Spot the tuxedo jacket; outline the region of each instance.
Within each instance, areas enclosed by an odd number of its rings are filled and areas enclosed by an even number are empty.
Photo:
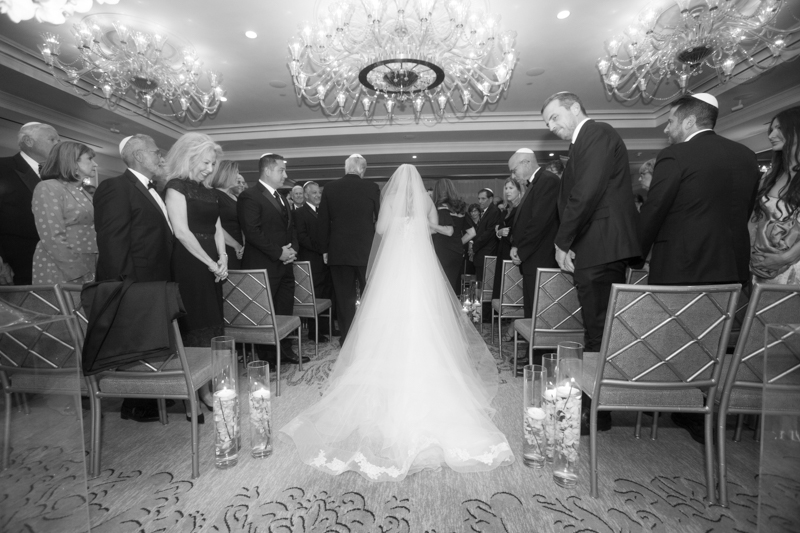
[[[657,158],[650,190],[641,210],[642,238],[642,253],[644,258],[652,248],[649,277],[651,283],[684,284],[718,282],[746,282],[749,276],[750,241],[747,224],[756,200],[759,177],[756,155],[747,147],[708,131],[699,133],[689,141],[673,145],[661,151]]]
[[[102,181],[96,189],[93,199],[95,228],[97,236],[98,254],[97,281],[113,280],[123,277],[129,277],[138,282],[171,281],[170,268],[174,237],[161,207],[142,183],[129,169],[123,175]]]
[[[299,247],[293,222],[293,213],[284,197],[287,218],[282,217],[282,208],[278,201],[259,180],[255,187],[249,188],[240,194],[237,203],[237,210],[239,221],[246,243],[242,263],[242,269],[266,269],[270,278],[279,278],[294,272],[291,263],[285,265],[280,259],[284,246],[288,244],[296,251]]]
[[[348,174],[343,177],[325,185],[319,209],[319,240],[321,252],[328,253],[328,265],[367,266],[380,207],[380,189],[376,183],[362,179],[357,175]]]
[[[324,262],[319,243],[317,239],[318,231],[318,222],[319,212],[314,210],[305,203],[293,212],[297,237],[299,243],[298,258],[299,261],[309,261],[311,266],[312,273],[315,282],[321,281],[327,270],[327,266]]]
[[[560,184],[559,177],[541,168],[535,172],[533,181],[528,187],[516,211],[511,231],[512,245],[517,248],[517,252],[521,262],[520,268],[522,273],[528,275],[535,275],[538,268],[557,268],[553,244],[558,227],[558,211],[557,206]]]
[[[588,120],[583,125],[574,144],[569,149],[569,159],[562,177],[558,203],[560,224],[554,242],[562,251],[573,250],[576,255],[574,260],[575,268],[585,268],[641,256],[637,229],[638,215],[634,203],[627,150],[620,135],[608,124]]]
[[[40,181],[39,177],[20,153],[10,157],[0,158],[0,258],[10,265],[14,272],[14,280],[16,284],[31,284],[32,260],[39,237],[32,212],[32,200],[33,190]]]
[[[476,231],[476,235],[473,239],[473,251],[474,257],[473,262],[478,268],[482,268],[485,257],[496,255],[498,246],[498,240],[496,234],[495,226],[499,225],[503,219],[503,214],[492,202],[481,217],[477,225]]]

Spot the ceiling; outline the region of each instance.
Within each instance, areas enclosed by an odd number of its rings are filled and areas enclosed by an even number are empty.
[[[491,0],[492,11],[501,15],[501,27],[518,31],[516,46],[519,59],[506,95],[496,104],[468,118],[449,117],[439,123],[430,118],[430,106],[423,110],[423,118],[415,124],[412,114],[389,123],[382,119],[341,121],[299,102],[291,86],[286,42],[315,8],[315,0],[272,1],[254,0],[120,0],[117,5],[94,5],[90,13],[117,13],[146,19],[190,41],[207,67],[221,73],[228,99],[216,114],[194,125],[143,115],[134,106],[112,110],[95,107],[55,83],[36,49],[43,30],[61,35],[63,54],[69,49],[71,26],[86,14],[76,15],[61,27],[29,21],[14,24],[5,16],[0,16],[0,156],[16,152],[16,134],[21,124],[33,120],[53,124],[63,137],[88,143],[97,151],[103,177],[114,175],[124,168],[116,148],[122,137],[136,133],[150,133],[162,148],[167,148],[185,131],[199,131],[209,134],[224,147],[226,158],[237,160],[248,181],[255,181],[258,156],[265,152],[279,153],[289,159],[289,176],[297,181],[334,179],[342,174],[344,159],[352,153],[362,153],[370,163],[366,176],[379,179],[389,176],[400,163],[415,163],[424,177],[448,176],[466,178],[506,176],[508,157],[521,146],[536,150],[540,163],[566,154],[567,145],[546,129],[539,113],[544,98],[562,89],[578,93],[592,118],[612,123],[624,138],[634,168],[666,146],[663,130],[666,119],[665,103],[620,102],[607,95],[595,65],[607,38],[621,31],[651,1],[641,0]],[[718,85],[716,79],[700,80],[691,88],[717,95],[721,111],[717,131],[758,151],[768,150],[765,125],[776,112],[800,103],[800,68],[798,62],[787,62],[746,83]],[[800,20],[800,0],[790,0],[784,16]],[[567,8],[572,16],[560,21],[555,14]],[[258,39],[245,38],[246,29],[258,32]],[[656,0],[655,4],[670,6],[671,0]],[[740,101],[744,109],[731,111]]]

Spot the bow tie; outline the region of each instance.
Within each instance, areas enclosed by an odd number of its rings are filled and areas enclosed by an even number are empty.
[[[154,182],[153,181],[149,181],[146,188],[156,190],[156,186]]]

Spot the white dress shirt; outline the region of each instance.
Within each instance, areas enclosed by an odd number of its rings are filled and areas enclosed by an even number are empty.
[[[37,162],[23,151],[19,151],[25,161],[28,163],[37,175],[37,176],[41,177],[39,170],[39,163]]]
[[[158,204],[161,209],[163,214],[166,219],[171,231],[174,233],[169,218],[165,203],[164,202],[158,193],[155,188],[148,188],[148,184],[150,184],[152,180],[151,180],[142,174],[134,170],[129,168],[128,170],[135,176],[136,176],[145,188],[147,188],[150,194],[155,200]]]
[[[580,131],[583,125],[590,119],[586,118],[581,121],[575,129],[573,133],[571,142],[573,145],[576,141]]]
[[[686,138],[683,142],[687,142],[700,133],[707,131],[714,131],[710,128],[707,128],[703,129],[693,133]]]

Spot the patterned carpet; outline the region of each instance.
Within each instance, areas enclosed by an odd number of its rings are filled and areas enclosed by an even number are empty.
[[[488,473],[462,475],[447,469],[420,472],[399,483],[372,484],[352,472],[330,477],[299,462],[293,447],[277,439],[272,457],[254,460],[246,450],[249,434],[246,420],[243,425],[243,447],[238,466],[223,471],[213,467],[213,428],[208,421],[201,429],[201,476],[191,480],[189,428],[180,405],[172,408],[169,425],[139,424],[119,419],[117,403],[104,405],[103,472],[86,485],[82,452],[75,444],[82,430],[88,440],[88,426],[76,429],[76,419],[58,414],[34,397],[28,417],[14,409],[12,467],[0,474],[0,532],[66,532],[91,530],[95,532],[215,532],[334,533],[591,532],[756,532],[758,501],[758,445],[747,431],[741,442],[729,445],[730,508],[705,504],[701,447],[663,416],[657,441],[649,440],[646,428],[640,441],[633,438],[634,415],[614,414],[615,428],[599,436],[600,499],[588,496],[588,438],[582,438],[579,488],[566,491],[553,483],[550,471],[525,468],[519,456],[514,464]],[[327,343],[302,373],[290,366],[282,396],[273,400],[274,424],[280,427],[317,398],[338,351]],[[508,352],[502,359],[494,348],[501,380],[495,420],[515,450],[521,450],[521,378],[512,378]],[[776,517],[800,500],[800,480],[776,475],[770,484],[777,494],[766,496]],[[787,531],[785,522],[775,518],[769,531]],[[313,346],[306,342],[305,353],[313,358]]]

